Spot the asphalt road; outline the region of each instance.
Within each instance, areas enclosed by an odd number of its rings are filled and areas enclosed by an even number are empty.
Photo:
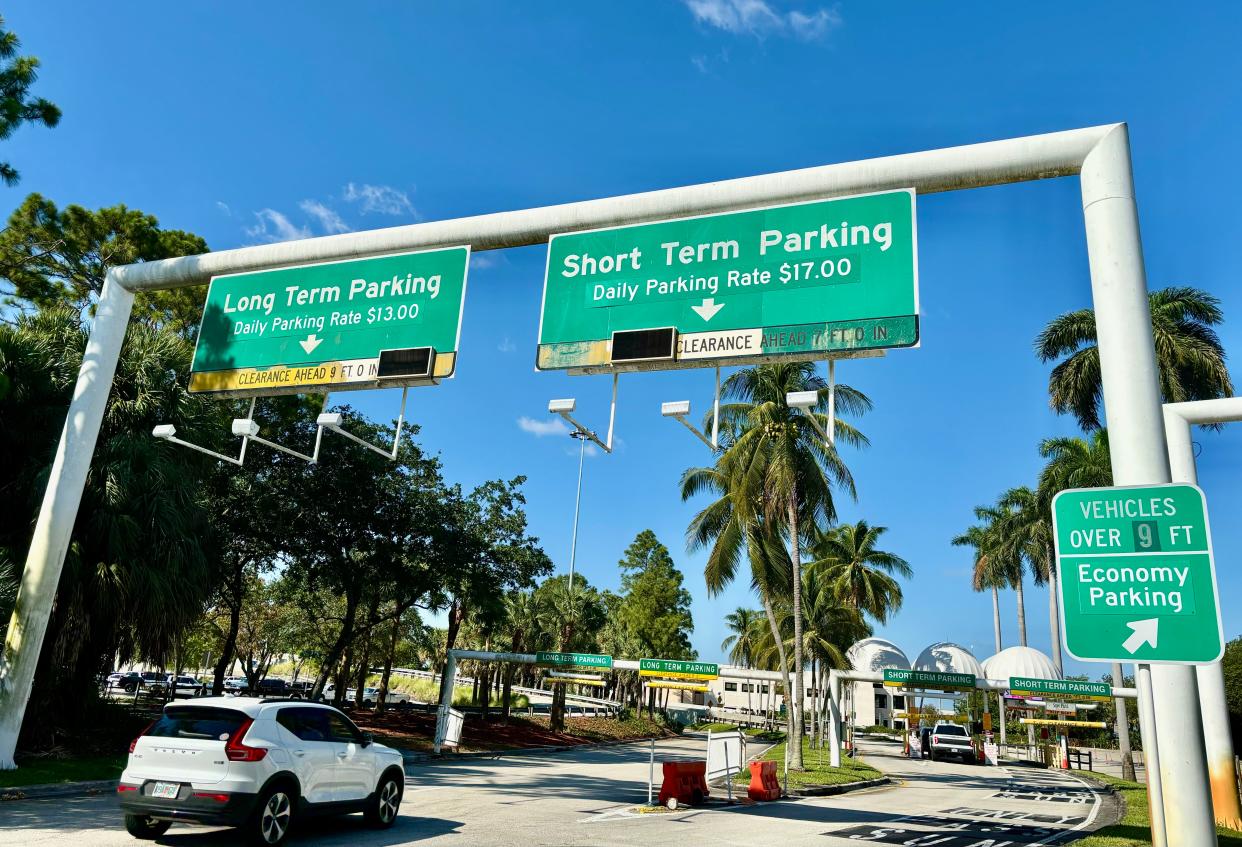
[[[1063,842],[1114,819],[1113,800],[1068,774],[1025,768],[993,768],[903,759],[895,745],[863,744],[866,760],[901,780],[901,784],[838,796],[739,806],[712,803],[702,808],[641,815],[634,809],[647,798],[647,744],[558,753],[463,760],[412,766],[400,818],[392,829],[378,832],[367,829],[359,816],[314,821],[292,843],[316,847],[343,845],[459,845],[625,845],[692,844],[730,845],[779,844],[783,847],[869,843],[961,847],[1028,847]],[[132,845],[136,842],[125,832],[113,796],[14,801],[0,804],[0,845]],[[176,825],[156,843],[186,847],[214,847],[239,843],[230,830]],[[657,760],[703,758],[703,740],[687,738],[657,744]]]

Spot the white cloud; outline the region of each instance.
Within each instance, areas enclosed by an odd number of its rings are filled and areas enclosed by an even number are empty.
[[[217,209],[227,216],[232,216],[232,212],[230,207],[225,202],[221,201],[216,201],[215,206],[216,204]]]
[[[509,336],[505,335],[497,348],[500,352],[508,354],[516,351],[516,346],[512,341]]]
[[[265,242],[275,242],[301,239],[310,237],[311,233],[308,228],[295,226],[285,215],[271,208],[265,208],[254,213],[257,222],[255,226],[245,228],[245,234],[251,238]]]
[[[539,420],[524,416],[517,418],[518,427],[523,431],[540,438],[547,436],[561,436],[568,435],[570,429],[560,417]]]
[[[334,210],[319,201],[308,199],[301,201],[299,206],[302,211],[316,220],[323,231],[328,234],[335,234],[349,232],[353,229],[348,226]]]
[[[691,62],[700,72],[705,74],[708,73],[707,60],[705,56],[701,55],[691,56]]]
[[[809,41],[822,39],[843,24],[843,18],[836,7],[829,8],[821,7],[812,12],[795,10],[783,12],[776,9],[766,0],[682,0],[698,22],[735,34],[749,34],[759,38],[769,35],[782,35]]]
[[[389,215],[417,215],[407,193],[391,186],[381,185],[359,184],[351,182],[345,188],[343,197],[347,202],[360,204],[360,210],[363,214],[374,213]]]
[[[593,458],[600,455],[600,451],[593,443],[588,441],[585,445],[584,455],[588,458]],[[580,447],[576,445],[566,446],[564,453],[567,455],[576,458],[579,453]]]
[[[486,253],[478,253],[472,252],[470,262],[471,269],[476,270],[487,270],[498,266],[504,262],[503,256],[498,250]]]

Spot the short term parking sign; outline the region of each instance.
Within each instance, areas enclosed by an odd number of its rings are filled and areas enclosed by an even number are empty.
[[[1053,500],[1054,533],[1062,604],[1062,623],[1067,649],[1073,657],[1088,661],[1200,664],[1217,661],[1223,655],[1223,639],[1206,504],[1202,490],[1190,484],[1066,490]]]

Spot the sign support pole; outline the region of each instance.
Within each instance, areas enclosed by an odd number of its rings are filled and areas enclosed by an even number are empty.
[[[1235,829],[1242,828],[1242,804],[1239,800],[1238,782],[1222,666],[1219,661],[1208,665],[1196,666],[1195,671],[1199,689],[1200,703],[1214,812],[1218,823]],[[1164,418],[1172,481],[1197,484],[1197,470],[1191,431],[1191,424],[1222,423],[1242,420],[1242,398],[1235,397],[1164,405]]]
[[[1154,706],[1150,664],[1136,664],[1136,685],[1139,694],[1137,708],[1140,724],[1150,812],[1152,843],[1153,847],[1167,847],[1167,833],[1165,824],[1163,787],[1161,778],[1158,740],[1154,723]]]
[[[1121,125],[1112,128],[1085,157],[1081,172],[1081,186],[1106,417],[1115,486],[1171,482],[1169,468],[1137,210],[1134,194],[1127,128]],[[1171,847],[1200,847],[1216,843],[1195,671],[1191,666],[1161,665],[1151,668],[1163,784],[1170,788],[1164,810]]]
[[[59,581],[133,305],[135,294],[118,283],[109,271],[102,290],[74,390],[37,519],[0,660],[0,770],[16,769],[13,757]]]

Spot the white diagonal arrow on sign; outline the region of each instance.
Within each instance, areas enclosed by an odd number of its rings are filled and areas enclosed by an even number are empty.
[[[1149,644],[1153,648],[1157,647],[1159,618],[1152,618],[1138,621],[1127,622],[1127,626],[1132,630],[1132,634],[1126,639],[1122,646],[1127,652],[1134,654],[1144,643]]]
[[[717,304],[713,298],[705,298],[700,305],[696,305],[691,307],[704,321],[709,321],[724,307],[724,303]]]
[[[316,334],[312,333],[305,339],[298,342],[307,354],[312,353],[323,341],[323,339],[318,338]]]

